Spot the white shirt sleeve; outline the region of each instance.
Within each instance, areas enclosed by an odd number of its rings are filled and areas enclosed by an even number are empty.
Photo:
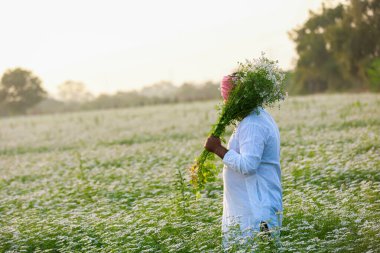
[[[241,153],[236,152],[235,150],[231,149],[226,153],[223,159],[223,163],[229,168],[241,174],[245,175],[249,175],[255,173],[261,161],[261,158],[263,153],[266,140],[266,129],[263,127],[255,123],[247,122],[246,124],[242,125],[237,134],[240,152]]]

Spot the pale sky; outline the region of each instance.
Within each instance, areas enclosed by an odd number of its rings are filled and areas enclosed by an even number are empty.
[[[101,1],[93,0],[18,0],[6,1],[0,0],[0,75],[8,68],[20,67],[30,70],[42,79],[44,88],[51,94],[57,93],[57,86],[67,80],[82,81],[95,95],[102,92],[111,93],[121,90],[126,91],[143,87],[163,80],[167,80],[179,85],[186,81],[198,83],[209,80],[219,82],[222,76],[230,73],[238,61],[259,57],[262,50],[270,58],[277,60],[282,68],[287,69],[293,67],[296,56],[293,43],[289,39],[287,32],[304,23],[307,19],[309,10],[320,10],[322,0],[199,0],[184,1],[178,0],[105,0]]]

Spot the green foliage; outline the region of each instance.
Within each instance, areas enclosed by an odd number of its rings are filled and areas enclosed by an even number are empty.
[[[31,107],[39,102],[45,97],[46,93],[41,86],[41,80],[37,76],[33,75],[30,71],[19,68],[7,70],[4,74],[1,79],[0,86],[0,114],[20,114],[25,113],[28,108]]]
[[[335,7],[327,8],[324,4],[320,13],[310,12],[310,16],[303,26],[292,31],[290,34],[291,39],[296,43],[296,49],[299,56],[295,71],[295,77],[290,90],[294,93],[311,93],[331,91],[358,90],[370,90],[370,78],[367,73],[367,64],[380,56],[380,49],[378,46],[380,42],[380,5],[379,1],[366,0],[362,1],[358,0],[350,0],[347,5],[339,4]]]
[[[284,82],[284,86],[287,87],[287,92],[290,94],[298,94],[299,92],[300,91],[296,89],[300,88],[295,85],[294,84],[294,71],[286,71],[285,73]]]
[[[373,61],[370,65],[367,70],[367,73],[369,77],[370,83],[370,89],[373,91],[380,91],[380,58],[378,58],[374,60]]]

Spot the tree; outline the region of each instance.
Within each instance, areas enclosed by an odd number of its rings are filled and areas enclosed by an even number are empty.
[[[161,98],[168,97],[172,96],[175,92],[177,88],[169,81],[162,81],[152,85],[142,88],[140,92],[139,91],[140,95],[147,97],[156,97]]]
[[[176,92],[175,97],[177,101],[193,101],[197,100],[198,96],[199,96],[199,92],[196,86],[192,83],[185,82],[178,88]]]
[[[373,61],[380,58],[380,0],[351,0],[345,9],[341,24],[339,23],[335,24],[330,34],[326,34],[326,39],[331,43],[331,50],[334,54],[334,56],[342,67],[343,71],[342,73],[346,79],[352,80],[352,88],[370,90],[370,78],[367,71]]]
[[[296,93],[307,93],[322,92],[330,89],[335,86],[342,85],[347,82],[340,77],[342,76],[338,74],[341,70],[332,53],[330,47],[326,41],[325,34],[327,30],[337,22],[342,19],[344,10],[343,6],[341,4],[332,9],[325,8],[325,6],[322,7],[322,13],[319,14],[310,12],[310,17],[302,27],[294,30],[290,34],[291,39],[296,43],[296,50],[299,56],[294,75],[294,80],[297,87],[290,88]]]
[[[367,71],[373,62],[380,57],[380,0],[351,0],[346,4],[340,4],[335,7],[327,8],[324,4],[320,13],[310,12],[310,16],[303,26],[294,30],[289,34],[291,38],[296,44],[296,50],[299,56],[294,75],[294,81],[292,90],[299,93],[308,93],[330,91],[353,90],[368,90],[370,87],[370,78]]]
[[[367,70],[367,74],[369,78],[370,82],[370,90],[373,91],[380,91],[380,58],[378,58],[371,63]]]
[[[21,114],[25,113],[28,108],[30,108],[41,101],[46,95],[46,91],[42,88],[41,84],[41,80],[31,72],[27,70],[18,68],[7,70],[3,75],[1,79],[0,86],[0,109],[1,113],[9,115],[12,114]]]
[[[65,82],[58,87],[60,100],[61,99],[67,102],[74,102],[76,103],[87,102],[93,98],[93,96],[87,89],[85,85],[81,82],[73,81],[70,80]]]

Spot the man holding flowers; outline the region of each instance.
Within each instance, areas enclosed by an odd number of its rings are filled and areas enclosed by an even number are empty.
[[[224,100],[224,106],[232,107],[240,103],[240,110],[248,109],[247,114],[235,123],[235,129],[229,140],[227,148],[222,145],[220,138],[221,134],[211,134],[204,144],[205,151],[215,154],[222,159],[224,164],[223,171],[223,178],[224,186],[222,227],[224,248],[231,249],[234,240],[246,239],[256,241],[263,236],[268,239],[274,238],[275,245],[279,246],[279,230],[282,224],[282,196],[280,154],[280,137],[279,130],[273,117],[262,107],[284,98],[285,93],[282,86],[283,76],[275,67],[273,62],[263,57],[254,64],[249,65],[249,69],[256,73],[250,80],[252,87],[245,83],[250,71],[241,71],[224,77],[221,83],[221,93]],[[246,93],[252,99],[261,100],[250,108],[244,108],[244,102],[239,102],[241,97]],[[267,81],[267,87],[257,88],[250,96],[248,91],[233,91],[231,99],[230,95],[236,85],[245,86],[252,89],[265,83]],[[232,237],[232,227],[237,225],[240,230],[240,235],[238,239]],[[197,168],[198,175],[202,175],[198,170],[208,171],[207,167],[198,161]],[[218,128],[217,124],[213,126],[214,132]],[[221,114],[218,122],[223,122]],[[197,177],[198,182],[202,181]],[[203,175],[208,175],[204,171]]]

